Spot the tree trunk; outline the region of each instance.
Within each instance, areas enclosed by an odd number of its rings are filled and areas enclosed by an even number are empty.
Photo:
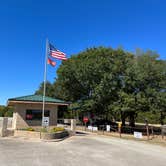
[[[122,126],[125,126],[125,117],[123,117],[122,120]]]
[[[164,125],[164,121],[162,120],[164,120],[164,116],[162,110],[160,113],[160,124],[163,125]]]
[[[125,121],[126,117],[124,112],[121,112],[121,116],[122,126],[125,126]]]
[[[135,113],[130,113],[129,118],[129,126],[134,127],[135,127]]]

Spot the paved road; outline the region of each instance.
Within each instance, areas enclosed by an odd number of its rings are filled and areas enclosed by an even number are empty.
[[[28,140],[17,138],[0,138],[0,166],[148,166],[166,166],[166,148],[155,145],[146,144],[139,142],[124,140],[117,138],[110,138],[101,136],[91,135],[81,135],[79,136],[72,137],[60,142],[41,142],[37,140]]]

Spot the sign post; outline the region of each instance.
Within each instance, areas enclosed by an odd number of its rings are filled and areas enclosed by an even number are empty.
[[[85,126],[85,132],[86,130],[86,125],[89,120],[88,117],[84,117],[83,119]]]
[[[48,53],[48,39],[46,39],[46,47],[45,58],[44,73],[44,80],[43,84],[44,82],[43,93],[43,100],[42,115],[42,127],[44,127],[43,124],[44,124],[44,120],[45,116],[44,118],[45,106],[45,102],[46,88],[47,74],[47,67]]]

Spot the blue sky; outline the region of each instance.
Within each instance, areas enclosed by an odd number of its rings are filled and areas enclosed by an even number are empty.
[[[156,50],[160,55],[162,59],[166,59],[166,51],[165,47],[166,35],[166,13],[165,8],[166,4],[166,0],[39,0],[9,0],[1,1],[0,10],[0,19],[1,23],[0,28],[0,58],[0,104],[6,104],[7,99],[13,97],[31,94],[38,88],[43,79],[44,66],[45,44],[46,36],[59,49],[67,53],[68,57],[81,51],[89,47],[98,46],[110,46],[114,48],[121,46],[127,50],[133,51],[137,48]],[[59,62],[56,68],[48,67],[48,80],[52,82],[56,75],[56,71],[59,66]]]

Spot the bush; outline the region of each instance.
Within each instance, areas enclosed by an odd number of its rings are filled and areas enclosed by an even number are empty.
[[[35,129],[31,127],[27,128],[27,131],[35,131]]]
[[[65,129],[62,127],[55,127],[50,130],[51,134],[52,133],[60,131],[64,131]]]
[[[59,131],[63,131],[66,130],[62,127],[55,127],[49,130],[50,129],[44,128],[44,127],[40,129],[35,129],[37,130],[33,129],[35,128],[30,127],[26,128],[24,128],[19,130],[31,131],[35,131],[42,132],[46,133],[46,132],[50,133],[54,133]]]
[[[19,130],[31,131],[35,131],[35,129],[31,127],[26,128],[21,129]]]

